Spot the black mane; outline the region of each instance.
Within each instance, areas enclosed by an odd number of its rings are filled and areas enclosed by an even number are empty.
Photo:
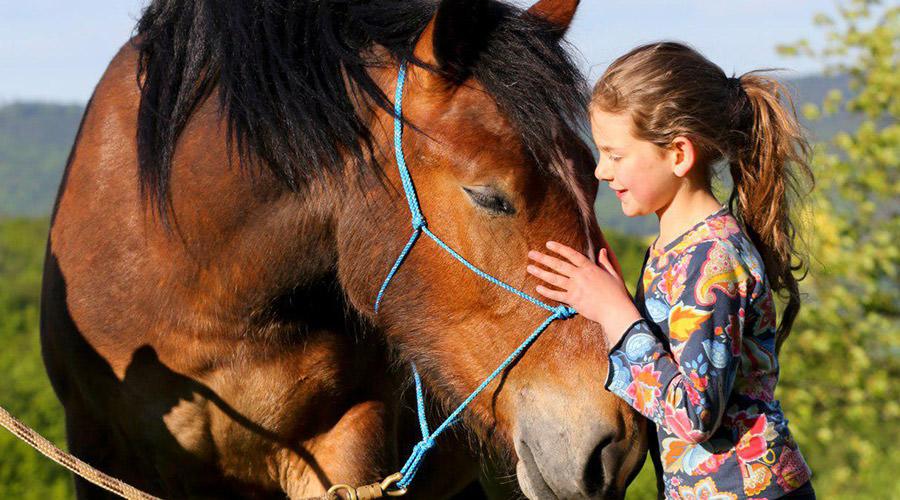
[[[146,8],[137,25],[135,41],[140,53],[138,77],[142,89],[137,132],[141,198],[153,200],[164,222],[170,202],[169,179],[174,147],[192,112],[218,87],[221,109],[227,110],[228,140],[235,139],[242,162],[254,156],[290,189],[298,192],[311,178],[340,169],[348,154],[363,174],[381,171],[373,162],[372,136],[355,109],[361,95],[392,114],[392,99],[385,95],[366,73],[368,48],[381,44],[396,60],[409,59],[416,39],[436,11],[436,2],[418,0],[155,0]],[[558,143],[577,138],[576,123],[582,123],[588,87],[549,26],[509,5],[495,3],[490,7],[497,20],[478,59],[468,71],[482,84],[519,133],[526,148],[539,166],[558,165]]]

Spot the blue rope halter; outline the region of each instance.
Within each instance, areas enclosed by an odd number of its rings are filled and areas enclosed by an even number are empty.
[[[398,74],[395,98],[394,129],[394,143],[396,160],[412,218],[413,233],[386,277],[377,296],[374,308],[376,313],[388,285],[421,233],[425,234],[453,257],[482,278],[552,313],[455,409],[439,427],[430,433],[425,414],[424,398],[421,378],[413,362],[412,371],[416,387],[417,409],[420,427],[423,438],[413,448],[411,454],[400,472],[402,478],[395,484],[399,489],[405,490],[413,479],[426,452],[434,446],[434,441],[438,435],[457,422],[461,413],[481,391],[527,349],[530,344],[556,319],[566,319],[575,315],[576,311],[567,305],[552,306],[503,282],[479,269],[468,261],[444,242],[429,229],[421,211],[413,183],[405,161],[402,149],[402,99],[406,70],[406,63],[402,61]]]

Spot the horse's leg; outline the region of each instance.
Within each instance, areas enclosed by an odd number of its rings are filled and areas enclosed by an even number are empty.
[[[290,499],[300,499],[320,495],[332,485],[338,483],[347,483],[356,486],[375,480],[372,472],[384,469],[385,457],[385,417],[387,410],[381,401],[364,401],[350,407],[336,424],[326,432],[290,448],[281,448],[275,455],[274,459],[282,488]]]
[[[281,333],[271,329],[249,337],[282,339],[243,347],[255,356],[243,356],[206,377],[207,388],[194,389],[207,401],[203,406],[209,417],[209,433],[215,444],[217,464],[226,475],[258,483],[261,489],[275,489],[293,499],[319,496],[335,483],[361,484],[374,481],[389,468],[396,453],[395,419],[399,405],[394,396],[397,383],[389,373],[379,346],[357,340],[354,336],[368,337],[343,324],[343,305],[331,306],[341,313],[332,319],[329,306],[315,303],[316,309],[320,314],[313,326],[302,326],[303,333],[298,337],[297,326],[286,325]],[[309,305],[311,300],[298,300],[293,304]]]
[[[393,433],[385,420],[387,407],[383,402],[368,401],[356,405],[346,412],[339,422],[327,432],[306,443],[300,450],[285,450],[282,464],[285,469],[283,487],[291,499],[298,499],[317,495],[334,483],[346,483],[357,487],[380,479],[396,471],[392,469],[375,478],[371,476],[372,470],[384,470],[384,464],[390,462],[386,456],[392,454]],[[405,497],[409,499],[446,499],[450,498],[469,499],[486,498],[478,482],[478,458],[471,453],[461,436],[449,431],[438,439],[439,444],[429,451],[421,468]],[[397,450],[400,462],[406,459],[410,448]],[[411,420],[404,424],[414,425]]]
[[[81,412],[73,409],[69,405],[66,409],[66,430],[69,452],[94,467],[108,474],[115,476],[115,472],[111,470],[108,461],[110,454],[110,444],[104,437],[105,429],[98,428],[95,423]],[[95,485],[73,473],[76,497],[80,500],[111,499],[119,498],[118,496]]]
[[[278,455],[278,472],[284,491],[292,498],[303,498],[319,494],[335,483],[343,483],[358,486],[379,480],[397,471],[406,459],[413,446],[421,437],[415,411],[415,396],[413,390],[399,391],[403,384],[397,375],[389,373],[387,360],[368,361],[368,368],[363,371],[365,384],[360,388],[367,396],[349,406],[326,430],[290,449],[283,449]],[[412,499],[485,498],[479,485],[479,457],[469,449],[465,432],[451,430],[439,437],[436,446],[429,451],[416,478],[405,497]],[[431,414],[428,421],[437,426],[439,416]],[[289,363],[295,366],[302,362],[298,360]],[[373,352],[369,345],[365,350]]]
[[[92,416],[78,404],[71,401],[66,406],[66,428],[68,448],[70,453],[95,468],[138,489],[148,490],[147,485],[139,482],[140,478],[133,474],[136,465],[130,457],[121,456],[116,450],[112,437],[113,430],[109,424],[100,421]],[[76,496],[79,500],[116,499],[120,497],[73,473]]]

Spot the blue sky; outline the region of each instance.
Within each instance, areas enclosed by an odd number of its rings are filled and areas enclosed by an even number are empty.
[[[784,59],[775,54],[774,45],[807,37],[815,47],[823,43],[823,33],[812,25],[812,18],[817,12],[836,13],[835,0],[583,0],[567,38],[577,47],[577,58],[593,82],[610,62],[636,45],[662,39],[674,39],[691,44],[729,73],[765,67],[781,67],[789,69],[783,76],[794,76],[818,72],[817,62],[800,59]],[[71,2],[56,0],[0,0],[0,103],[16,100],[38,100],[83,103],[87,100],[111,57],[128,37],[147,0],[79,0]],[[518,5],[530,5],[530,0],[513,0]]]

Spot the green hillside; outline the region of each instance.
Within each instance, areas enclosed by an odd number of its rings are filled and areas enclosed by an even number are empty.
[[[20,102],[0,107],[0,215],[15,216],[42,216],[50,213],[64,166],[83,112],[83,106]],[[628,218],[621,213],[618,201],[604,183],[594,206],[601,226],[630,234],[646,236],[655,233],[657,224],[655,216]],[[848,79],[844,77],[825,77],[812,76],[787,81],[795,90],[797,102],[820,102],[830,90],[836,88],[848,91]],[[844,111],[817,122],[805,122],[815,136],[830,137],[840,130],[851,130],[859,123],[859,119]]]
[[[42,216],[50,213],[65,163],[73,142],[84,108],[80,105],[66,105],[42,103],[17,103],[0,107],[0,215]]]

